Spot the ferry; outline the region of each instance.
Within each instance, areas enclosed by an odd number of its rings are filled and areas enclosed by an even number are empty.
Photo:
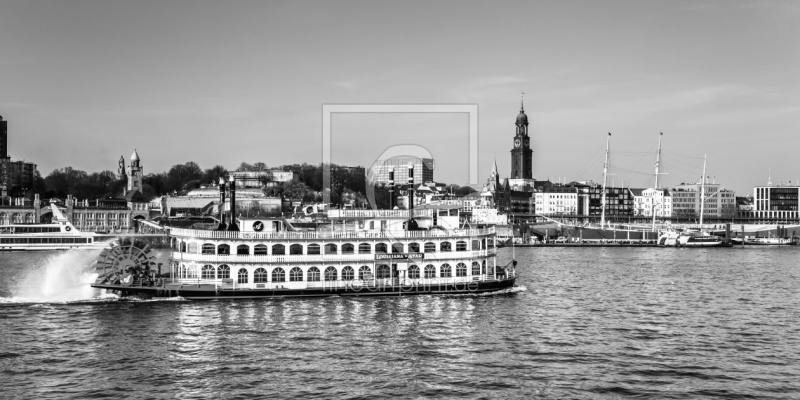
[[[492,292],[514,287],[516,278],[516,260],[504,265],[496,265],[497,238],[494,227],[464,229],[459,226],[459,215],[433,207],[408,210],[328,210],[319,224],[298,223],[286,218],[237,218],[233,224],[222,225],[216,230],[203,229],[165,228],[171,248],[168,270],[162,271],[149,251],[129,242],[118,243],[102,253],[96,264],[98,278],[92,287],[114,291],[123,295],[137,295],[147,297],[180,297],[197,300],[286,297],[463,294]]]
[[[51,204],[54,222],[49,224],[14,224],[0,225],[0,251],[60,250],[81,249],[101,249],[109,245],[102,237],[90,232],[82,232],[75,228],[61,212],[55,204]]]

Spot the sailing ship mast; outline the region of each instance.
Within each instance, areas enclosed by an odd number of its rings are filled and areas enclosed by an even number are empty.
[[[603,173],[603,184],[601,196],[601,223],[600,229],[604,228],[605,224],[605,218],[606,196],[607,173],[608,165],[609,149],[609,145],[611,133],[609,132],[608,134]]]
[[[703,171],[701,179],[702,181],[701,186],[700,199],[701,203],[700,212],[700,228],[702,231],[703,221],[704,211],[705,195],[704,191],[705,185],[706,175],[706,156],[704,153],[704,160]]]
[[[660,133],[659,138],[658,146],[657,157],[655,165],[655,186],[656,192],[659,188],[658,180],[659,176],[660,159],[661,149],[661,140],[664,133]],[[652,212],[653,216],[652,223],[652,231],[655,231],[656,214],[655,193],[654,191],[652,201]],[[662,201],[664,200],[662,193]]]

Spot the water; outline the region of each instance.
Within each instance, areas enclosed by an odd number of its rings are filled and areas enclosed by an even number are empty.
[[[511,293],[489,296],[464,295],[391,298],[338,298],[208,302],[123,300],[86,288],[93,275],[82,268],[93,255],[84,252],[0,254],[0,397],[21,398],[343,398],[413,397],[418,398],[726,398],[790,399],[800,397],[800,306],[798,262],[800,248],[698,249],[516,248],[521,286]],[[503,249],[499,262],[510,259],[510,250]]]

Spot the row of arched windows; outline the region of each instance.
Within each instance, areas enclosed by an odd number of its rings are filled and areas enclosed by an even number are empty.
[[[239,245],[232,249],[230,245],[226,244],[215,245],[211,243],[205,243],[200,246],[200,254],[214,254],[227,255],[231,254],[244,255],[288,255],[319,255],[323,249],[324,254],[372,254],[373,246],[368,243],[360,243],[357,247],[353,244],[347,243],[340,245],[329,243],[324,245],[324,249],[318,244],[310,244],[305,247],[301,244],[294,244],[287,246],[283,244],[275,244],[271,246],[271,253],[269,246],[261,244],[253,246],[253,250],[251,254],[251,246],[244,244]],[[197,243],[180,242],[176,250],[181,252],[198,253],[198,247]],[[389,245],[385,243],[379,243],[374,246],[374,253],[389,253]],[[438,247],[440,252],[448,252],[453,251],[453,243],[445,241],[440,243]],[[406,247],[402,243],[392,243],[391,248],[392,253],[405,253]],[[422,250],[427,253],[437,251],[437,245],[433,242],[428,242],[423,245]],[[468,243],[464,241],[456,241],[455,246],[455,251],[468,251]],[[420,253],[420,243],[409,243],[406,250],[410,253]],[[483,241],[477,240],[472,240],[472,248],[476,250],[485,247],[485,238]],[[341,247],[341,253],[338,252]]]
[[[19,213],[8,214],[4,213],[0,213],[0,224],[4,225],[11,224],[30,223],[34,223],[34,214],[32,213],[21,214]]]
[[[318,267],[309,267],[306,273],[306,280],[311,282],[326,281],[351,280],[387,279],[393,277],[389,265],[378,265],[374,277],[371,267],[365,265],[360,267],[357,272],[352,266],[345,266],[340,271],[334,266],[327,267],[322,274]],[[466,277],[468,271],[466,263],[457,263],[454,271],[450,264],[445,263],[440,266],[437,273],[437,267],[431,264],[426,265],[422,268],[416,264],[408,267],[408,279],[414,279],[451,278],[454,272],[456,277]],[[287,282],[286,270],[282,267],[272,268],[271,274],[264,268],[256,268],[253,273],[253,283],[280,282]],[[210,265],[205,265],[200,268],[200,279],[208,280],[221,279],[227,279],[231,277],[231,268],[227,265],[221,265],[217,267]],[[293,282],[304,281],[304,271],[299,267],[292,267],[288,273],[288,281]],[[179,270],[179,278],[190,279],[198,279],[197,271],[191,267],[181,266]],[[476,260],[471,266],[471,275],[477,276],[486,273],[486,260],[479,264]],[[249,283],[249,274],[247,268],[240,268],[236,274],[238,284],[244,284]]]

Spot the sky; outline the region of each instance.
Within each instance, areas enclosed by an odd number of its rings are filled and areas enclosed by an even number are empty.
[[[601,181],[607,134],[611,132],[611,184],[635,187],[651,187],[659,133],[663,131],[661,187],[699,179],[707,155],[707,177],[744,195],[768,181],[798,184],[800,170],[797,158],[800,138],[800,1],[438,1],[434,2],[314,1],[77,1],[3,0],[0,4],[0,114],[8,123],[10,156],[38,164],[41,174],[66,166],[89,171],[116,170],[119,157],[138,150],[146,173],[165,171],[175,164],[193,160],[205,169],[220,164],[230,169],[245,161],[274,165],[321,162],[322,104],[478,104],[480,182],[487,178],[496,159],[501,177],[509,176],[515,123],[522,91],[530,126],[534,176],[539,179]],[[369,166],[388,146],[413,143],[427,148],[436,160],[435,180],[459,184],[467,183],[469,118],[464,114],[334,114],[332,121],[332,159],[336,164]]]

